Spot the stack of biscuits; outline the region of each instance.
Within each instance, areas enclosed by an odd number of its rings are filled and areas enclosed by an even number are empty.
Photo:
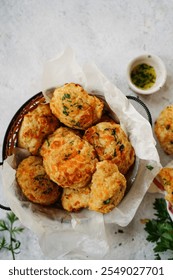
[[[126,175],[129,169],[133,166],[135,159],[135,152],[127,136],[120,125],[114,121],[111,117],[105,116],[105,109],[104,102],[97,97],[88,93],[81,85],[73,83],[68,83],[54,90],[50,103],[39,104],[36,108],[26,114],[23,119],[18,136],[18,146],[22,148],[26,149],[30,152],[30,156],[21,161],[16,172],[16,180],[22,192],[29,201],[43,205],[49,205],[56,204],[57,201],[61,201],[62,207],[69,212],[78,211],[83,208],[103,213],[107,213],[114,209],[121,201],[125,195],[126,187]]]

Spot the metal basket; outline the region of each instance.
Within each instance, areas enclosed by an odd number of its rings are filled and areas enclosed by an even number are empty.
[[[46,102],[45,101],[45,99],[42,93],[43,92],[38,93],[32,97],[22,105],[13,117],[6,131],[3,143],[2,156],[3,161],[9,156],[13,154],[14,149],[17,145],[18,134],[24,115],[29,112],[36,108],[38,104]],[[148,117],[148,120],[152,126],[152,120],[151,115],[148,108],[147,107],[140,99],[133,96],[127,96],[127,98],[136,101],[139,105],[143,107]],[[0,204],[1,209],[10,211],[11,209],[8,207]],[[2,161],[1,166],[3,163]]]

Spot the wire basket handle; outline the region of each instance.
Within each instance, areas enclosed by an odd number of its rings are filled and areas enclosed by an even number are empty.
[[[150,123],[152,127],[152,119],[151,114],[148,108],[145,103],[141,100],[140,101],[139,97],[132,96],[130,95],[125,96],[129,99],[130,99],[135,101],[143,107],[146,112],[146,113],[148,117],[148,120]]]

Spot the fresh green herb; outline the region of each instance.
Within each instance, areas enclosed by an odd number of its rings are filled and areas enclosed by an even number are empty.
[[[170,252],[170,259],[173,259],[173,222],[170,217],[168,211],[167,213],[167,208],[165,200],[163,198],[159,199],[156,199],[154,203],[154,208],[156,211],[155,216],[158,218],[150,220],[146,220],[145,228],[144,228],[148,235],[146,239],[150,242],[155,243],[154,251],[156,260],[157,259],[161,259],[160,253],[166,252],[166,251]]]
[[[66,93],[65,93],[62,98],[62,100],[69,99],[71,98],[70,94]]]
[[[15,260],[15,255],[19,253],[20,253],[20,245],[21,245],[20,241],[16,239],[16,235],[20,233],[25,229],[23,228],[14,226],[15,223],[18,219],[13,212],[11,212],[7,214],[7,221],[3,220],[0,220],[0,230],[1,232],[5,231],[9,233],[9,239],[8,241],[4,235],[1,239],[0,237],[0,250],[6,249],[7,250],[11,252],[13,260]]]
[[[106,204],[109,204],[110,202],[110,198],[106,200],[102,203]]]
[[[146,168],[151,171],[152,169],[153,171],[154,167],[150,165],[147,165]]]
[[[68,107],[64,105],[63,108],[63,115],[64,113],[67,117],[69,114],[68,110],[67,112],[68,108]]]

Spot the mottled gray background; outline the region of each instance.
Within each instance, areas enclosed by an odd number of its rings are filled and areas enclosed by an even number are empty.
[[[173,102],[173,4],[173,0],[130,0],[82,0],[4,0],[0,0],[0,125],[0,145],[1,151],[5,131],[13,115],[22,104],[32,96],[41,90],[41,82],[43,66],[46,61],[54,57],[67,46],[73,47],[80,64],[90,61],[94,61],[100,70],[107,76],[109,80],[117,85],[125,95],[135,95],[128,87],[126,79],[126,68],[130,59],[139,54],[147,52],[159,55],[165,63],[168,74],[166,85],[159,93],[145,97],[140,97],[149,107],[154,121],[163,107]],[[140,221],[141,218],[152,217],[153,213],[152,204],[157,194],[147,194],[133,220],[128,227],[124,228],[122,233],[116,233],[120,228],[115,225],[108,226],[107,231],[111,241],[111,250],[105,259],[154,259],[152,245],[146,241],[146,234]],[[37,238],[29,229],[25,229],[21,236],[21,253],[15,258],[20,259],[46,259],[40,249]],[[158,146],[162,164],[167,163],[171,158],[164,155]],[[0,251],[0,259],[11,259],[10,253]],[[0,177],[0,202],[6,204],[2,191],[2,182]],[[0,209],[0,219],[4,218],[6,213]],[[81,256],[71,255],[72,260]]]

